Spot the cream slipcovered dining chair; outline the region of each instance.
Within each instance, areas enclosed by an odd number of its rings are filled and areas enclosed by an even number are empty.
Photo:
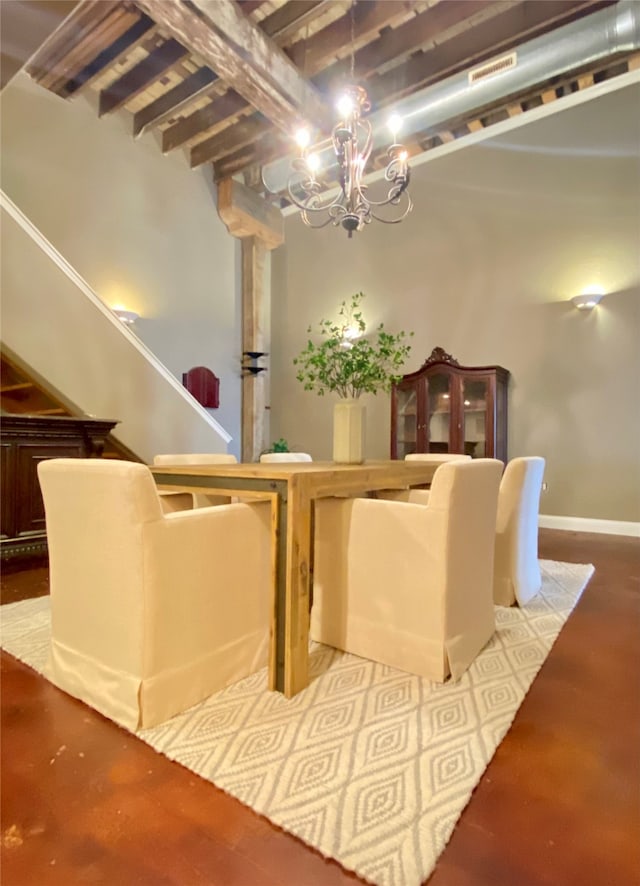
[[[389,500],[409,502],[419,504],[427,504],[429,496],[429,489],[407,489],[405,490],[385,490],[377,493],[378,498]],[[471,461],[471,456],[459,453],[413,453],[405,456],[404,461],[411,461],[432,462],[437,464],[458,461]]]
[[[260,463],[276,463],[299,462],[311,462],[313,457],[309,454],[304,452],[278,452],[274,453],[265,453],[260,456]]]
[[[508,462],[501,481],[498,503],[495,549],[494,584],[494,602],[499,605],[509,606],[516,602],[523,606],[540,590],[542,582],[538,556],[538,527],[539,505],[546,459],[539,457],[518,457]]]
[[[154,726],[267,663],[270,604],[270,509],[264,504],[238,504],[163,514],[152,473],[144,464],[114,460],[63,458],[40,462],[38,473],[44,501],[50,565],[52,628],[50,654],[45,674],[54,684],[129,729]]]
[[[316,504],[314,603],[311,616],[311,635],[314,640],[437,681],[460,677],[494,633],[493,574],[496,510],[502,463],[492,458],[453,462],[437,467],[427,505],[367,499],[323,500]]]
[[[234,455],[223,453],[183,453],[179,454],[157,454],[152,461],[155,466],[175,465],[199,465],[222,464],[234,464],[238,462]],[[229,503],[233,500],[228,496],[215,495],[202,493],[186,493],[190,498],[187,507],[204,507]],[[179,503],[177,507],[172,507],[171,500],[180,496],[184,496],[184,493],[169,491],[160,491],[164,511],[185,509]]]

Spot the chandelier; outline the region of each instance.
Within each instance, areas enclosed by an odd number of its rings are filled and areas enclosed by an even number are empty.
[[[410,177],[407,149],[395,141],[401,121],[396,114],[388,121],[394,140],[388,150],[384,177],[388,185],[386,195],[376,201],[368,196],[368,186],[364,181],[366,167],[372,150],[374,139],[371,123],[362,117],[372,108],[365,89],[355,84],[355,9],[357,0],[351,0],[350,11],[351,38],[350,77],[351,84],[346,87],[337,104],[340,120],[334,127],[330,138],[311,147],[308,129],[300,129],[295,138],[302,153],[292,163],[292,174],[287,183],[288,198],[300,209],[303,221],[307,226],[318,228],[331,223],[335,226],[341,225],[348,233],[349,238],[374,219],[391,224],[400,222],[411,210],[413,205],[407,190]],[[317,177],[320,167],[320,155],[331,147],[337,166],[338,192],[333,188],[327,193],[323,184]]]
[[[400,122],[396,115],[388,122],[395,138],[387,152],[388,159],[383,178],[388,184],[386,195],[376,201],[368,196],[368,185],[364,183],[365,170],[373,147],[373,133],[371,123],[362,116],[371,109],[365,88],[355,85],[348,85],[338,103],[338,108],[341,118],[334,127],[330,139],[310,147],[308,130],[300,130],[295,137],[302,154],[292,162],[293,172],[287,184],[288,198],[300,209],[303,222],[310,227],[320,228],[330,223],[336,226],[341,225],[348,233],[349,238],[374,219],[389,224],[398,223],[406,217],[413,205],[407,190],[410,178],[407,149],[395,141]],[[323,187],[317,176],[320,165],[320,154],[328,145],[332,146],[338,169],[339,193],[322,196]]]

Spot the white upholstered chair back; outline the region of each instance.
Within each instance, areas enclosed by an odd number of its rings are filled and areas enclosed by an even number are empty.
[[[429,499],[429,489],[407,489],[405,490],[385,490],[378,493],[377,497],[382,499],[407,502],[419,504],[427,504]],[[471,461],[471,456],[457,453],[413,453],[405,456],[404,461],[416,461],[440,464],[451,462],[467,461]]]
[[[260,457],[260,463],[266,463],[311,462],[312,458],[310,454],[303,452],[275,452],[273,453],[263,453]]]
[[[525,604],[541,589],[541,575],[538,558],[538,523],[540,498],[546,460],[541,457],[518,457],[507,463],[501,482],[499,496],[495,548],[494,587],[494,600],[497,605],[509,606],[516,602],[521,605]]]
[[[45,506],[50,568],[52,626],[50,657],[46,671],[53,683],[130,729],[152,726],[189,707],[215,691],[261,668],[267,662],[270,600],[270,517],[269,506],[241,504],[163,514],[155,483],[148,466],[125,461],[71,458],[42,461],[37,468]]]
[[[494,630],[493,571],[496,513],[502,462],[492,459],[452,461],[436,469],[427,506],[367,498],[322,500],[316,505],[315,569],[311,631],[312,639],[440,682],[450,674],[457,680],[492,636]]]

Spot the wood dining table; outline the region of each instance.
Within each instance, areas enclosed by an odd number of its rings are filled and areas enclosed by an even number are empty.
[[[380,460],[354,464],[327,462],[247,463],[228,464],[151,466],[159,490],[175,491],[176,487],[195,492],[212,493],[271,501],[273,603],[270,629],[269,688],[283,693],[289,699],[308,686],[309,608],[313,566],[314,509],[316,500],[333,496],[348,497],[365,495],[386,489],[399,489],[416,486],[428,486],[439,463],[435,462]]]

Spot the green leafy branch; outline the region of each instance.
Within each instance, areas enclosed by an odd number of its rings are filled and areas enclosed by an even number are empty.
[[[399,332],[394,334],[386,331],[382,322],[370,338],[363,335],[367,328],[360,309],[364,294],[360,292],[353,295],[350,302],[342,302],[337,321],[321,320],[318,325],[320,340],[319,344],[309,339],[306,346],[292,362],[297,368],[296,379],[303,383],[305,390],[314,391],[321,396],[328,392],[336,393],[343,398],[357,398],[364,393],[376,394],[380,391],[387,391],[402,375],[401,370],[411,350],[407,341],[414,333]],[[311,325],[307,332],[313,332]]]

